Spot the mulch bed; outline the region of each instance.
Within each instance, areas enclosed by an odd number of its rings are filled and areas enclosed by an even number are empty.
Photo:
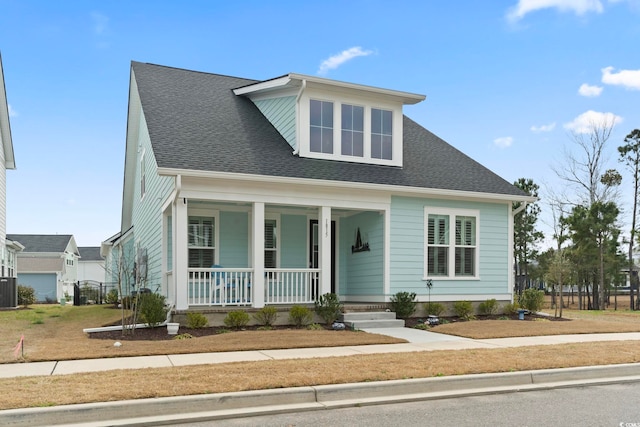
[[[153,341],[170,340],[174,339],[177,335],[169,335],[165,326],[135,329],[134,333],[129,332],[123,335],[122,330],[98,332],[93,332],[88,334],[90,339],[99,339],[123,341],[133,341],[140,340]],[[194,337],[199,337],[215,335],[231,332],[235,332],[237,330],[224,327],[207,327],[195,329],[188,328],[184,326],[179,327],[178,335],[188,334]],[[290,330],[295,328],[288,326],[273,326],[270,330]],[[256,330],[260,330],[261,326],[246,326],[238,331]]]
[[[541,320],[556,321],[571,321],[571,319],[529,313],[524,316],[524,321],[537,321]],[[489,320],[519,320],[519,315],[517,314],[507,315],[501,314],[499,315],[477,315],[475,318],[476,321]],[[426,319],[424,318],[410,318],[405,321],[405,327],[409,327],[412,328],[418,325],[425,323]],[[447,323],[466,322],[458,317],[441,317],[442,321]]]
[[[89,338],[94,339],[116,340],[125,341],[138,340],[155,341],[170,340],[174,339],[177,335],[168,335],[167,330],[165,326],[151,328],[143,328],[137,329],[132,333],[123,334],[120,330],[115,331],[95,332],[89,334]],[[222,327],[208,327],[192,329],[180,325],[179,335],[188,334],[194,337],[210,336],[228,332],[233,332],[233,329]],[[518,320],[518,314],[510,315],[504,315],[476,316],[476,320],[480,321],[485,320]],[[528,314],[524,316],[524,321],[534,321],[537,319],[543,319],[551,321],[570,321],[570,319],[545,316],[534,314]],[[410,318],[405,321],[405,327],[412,328],[425,322],[425,318]],[[448,323],[461,322],[465,322],[457,317],[443,317],[442,319]],[[272,329],[278,330],[295,329],[291,326],[287,325],[272,326]],[[240,330],[260,330],[261,326],[246,326]]]

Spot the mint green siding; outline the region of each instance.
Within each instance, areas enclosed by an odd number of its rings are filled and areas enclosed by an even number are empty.
[[[294,150],[297,148],[296,131],[295,96],[284,97],[253,101],[263,114],[273,125]]]
[[[470,209],[479,211],[479,240],[478,244],[479,258],[479,280],[460,280],[452,279],[440,280],[434,279],[431,295],[493,294],[509,292],[509,246],[508,222],[509,208],[507,204],[498,204],[398,197],[392,197],[391,211],[390,272],[391,295],[401,291],[415,292],[419,294],[426,294],[424,257],[425,249],[425,235],[424,212],[425,206],[442,208],[463,209]]]
[[[249,220],[247,212],[235,212],[221,211],[219,215],[219,264],[226,268],[246,268],[249,264],[248,255],[249,257],[249,231],[248,222]]]
[[[147,281],[146,286],[155,289],[162,285],[161,261],[162,257],[162,219],[161,206],[173,189],[174,182],[172,177],[162,177],[158,175],[145,119],[142,114],[139,128],[138,143],[140,148],[136,164],[136,173],[133,200],[132,224],[134,224],[134,245],[138,248],[147,249],[147,258],[149,263],[147,267]],[[141,196],[141,168],[140,159],[144,152],[145,190],[145,195]]]
[[[298,215],[282,214],[280,220],[280,264],[281,268],[304,268],[308,267],[308,235],[308,230],[307,217],[304,215]]]
[[[340,293],[354,295],[378,295],[383,294],[384,250],[384,216],[377,212],[363,212],[340,220]],[[369,243],[370,251],[352,253],[351,246],[354,245],[358,227],[363,243]]]

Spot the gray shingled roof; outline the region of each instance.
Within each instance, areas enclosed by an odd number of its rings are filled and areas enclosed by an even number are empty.
[[[81,257],[80,261],[103,261],[104,259],[100,254],[100,247],[77,247]]]
[[[21,252],[34,252],[61,253],[65,251],[73,235],[43,235],[21,234],[6,234],[7,239],[21,243],[26,248]]]
[[[161,168],[224,172],[286,177],[430,188],[520,196],[525,196],[523,192],[410,119],[404,116],[404,137],[403,168],[304,158],[293,155],[291,147],[249,99],[233,94],[232,89],[256,82],[252,80],[192,71],[136,62],[131,63],[157,164]]]

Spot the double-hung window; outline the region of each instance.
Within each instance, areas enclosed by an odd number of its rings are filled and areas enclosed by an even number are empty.
[[[479,215],[477,211],[461,210],[446,210],[425,208],[425,277],[430,278],[478,278],[478,221]]]
[[[215,218],[211,217],[189,216],[188,221],[189,268],[211,268],[215,263]]]
[[[333,103],[328,101],[310,100],[310,151],[320,153],[324,153],[333,154]]]

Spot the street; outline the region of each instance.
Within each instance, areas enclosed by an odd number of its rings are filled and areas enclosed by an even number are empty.
[[[621,384],[502,394],[385,405],[369,406],[253,417],[188,424],[177,424],[173,426],[305,426],[370,426],[472,426],[476,427],[515,426],[599,426],[640,427],[640,383]]]

